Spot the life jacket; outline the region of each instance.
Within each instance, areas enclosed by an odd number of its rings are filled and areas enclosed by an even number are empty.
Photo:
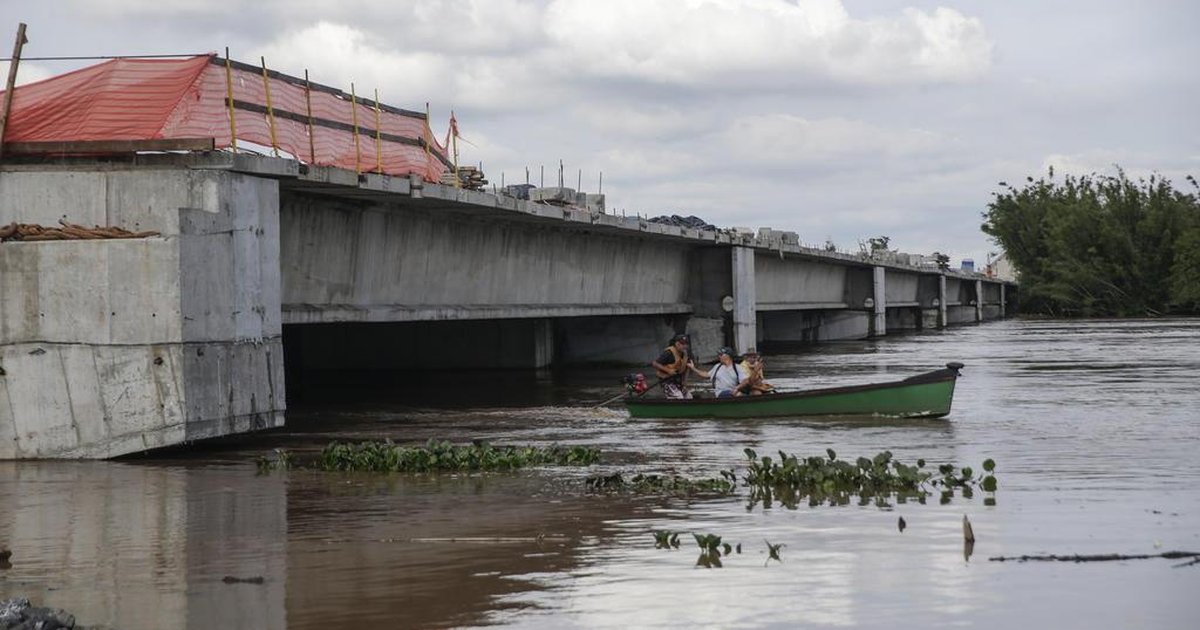
[[[679,352],[672,344],[666,348],[675,358],[674,362],[667,367],[673,368],[673,374],[656,368],[657,375],[660,380],[667,379],[681,383],[685,380],[687,375],[687,354]]]

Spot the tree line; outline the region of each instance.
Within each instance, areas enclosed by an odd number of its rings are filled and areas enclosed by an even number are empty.
[[[1170,314],[1200,314],[1200,194],[1196,179],[1189,175],[1190,192],[1176,190],[1168,180],[1160,176],[1131,180],[1121,169],[1116,176],[1097,175],[1056,178],[1052,168],[1046,177],[1035,180],[1030,176],[1021,188],[1002,182],[985,214],[982,230],[1005,250],[1019,276],[1021,311],[1056,316],[1154,316]]]

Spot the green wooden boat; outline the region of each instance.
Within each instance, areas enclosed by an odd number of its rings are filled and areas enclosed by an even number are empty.
[[[906,418],[935,418],[947,415],[950,411],[954,387],[963,363],[951,362],[944,368],[911,377],[900,381],[721,399],[713,398],[682,400],[629,397],[624,401],[632,418],[751,418],[797,416],[884,416]]]

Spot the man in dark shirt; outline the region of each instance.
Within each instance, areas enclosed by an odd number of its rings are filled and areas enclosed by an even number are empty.
[[[651,364],[655,369],[658,377],[662,383],[662,387],[664,394],[667,398],[688,399],[692,397],[691,393],[686,387],[686,379],[689,371],[693,366],[689,352],[690,340],[686,334],[677,334],[672,338],[671,343]]]

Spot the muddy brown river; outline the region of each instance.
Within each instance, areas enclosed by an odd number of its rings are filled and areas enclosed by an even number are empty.
[[[1006,321],[946,330],[777,351],[767,356],[767,378],[782,389],[893,380],[961,360],[965,365],[949,418],[918,421],[874,419],[630,420],[620,406],[591,410],[590,404],[614,395],[621,369],[536,373],[464,374],[412,382],[314,389],[292,404],[283,430],[114,462],[0,462],[0,546],[12,549],[11,565],[0,565],[0,599],[19,595],[73,612],[81,622],[128,630],[192,628],[406,628],[504,626],[524,628],[903,628],[907,627],[1040,628],[1193,628],[1200,617],[1200,564],[1162,558],[1108,562],[996,562],[991,557],[1039,554],[1157,554],[1171,550],[1200,551],[1200,320]],[[584,478],[619,471],[710,477],[731,466],[743,473],[743,448],[811,456],[832,448],[845,460],[890,449],[898,460],[975,466],[990,457],[997,461],[995,505],[985,505],[984,496],[877,505],[749,507],[744,487],[731,497],[668,497],[589,494]],[[336,438],[408,442],[485,439],[497,444],[588,445],[602,449],[602,464],[588,468],[541,467],[509,473],[442,475],[337,474],[298,470],[259,474],[253,460],[279,447],[306,454]],[[714,533],[743,548],[714,568],[699,567],[691,533]],[[679,550],[655,549],[653,530],[684,532]],[[965,557],[961,521],[969,515],[978,542]],[[768,560],[767,542],[781,544],[780,561]]]

